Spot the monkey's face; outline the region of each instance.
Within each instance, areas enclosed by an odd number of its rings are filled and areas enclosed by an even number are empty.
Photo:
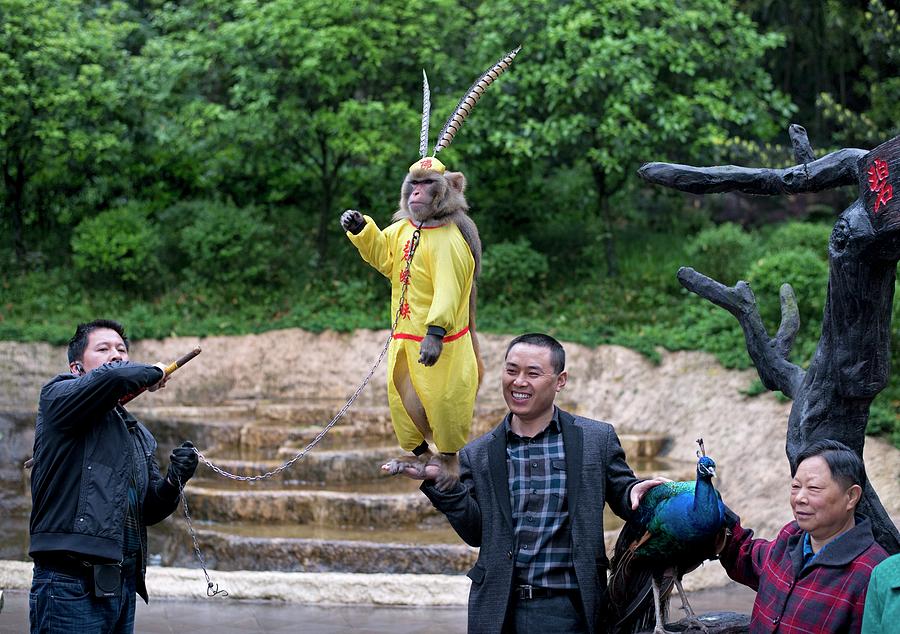
[[[468,208],[462,193],[465,184],[465,179],[461,172],[442,174],[428,170],[416,170],[407,174],[402,187],[400,204],[401,210],[409,214],[412,219],[418,222],[441,218],[460,209],[464,211]]]
[[[438,174],[428,174],[421,178],[407,178],[405,185],[405,189],[407,194],[407,204],[413,216],[418,220],[426,219],[430,217],[430,213],[435,202],[436,194],[440,192],[443,179]]]

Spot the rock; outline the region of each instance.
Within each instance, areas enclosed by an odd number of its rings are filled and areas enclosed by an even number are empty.
[[[712,612],[697,615],[701,622],[707,627],[706,634],[739,634],[749,632],[750,619],[749,615],[732,612]],[[674,632],[694,634],[703,634],[703,630],[688,623],[685,619],[672,623],[666,623],[665,628],[670,632]],[[652,634],[652,630],[646,630],[646,634]]]

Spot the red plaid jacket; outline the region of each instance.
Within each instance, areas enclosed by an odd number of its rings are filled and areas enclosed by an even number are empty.
[[[753,531],[736,524],[731,538],[719,558],[731,578],[756,590],[757,595],[752,611],[750,629],[751,634],[772,633],[795,634],[860,633],[866,592],[871,572],[875,565],[887,557],[887,552],[874,541],[870,520],[857,515],[855,526],[819,553],[813,561],[803,567],[803,532],[794,521],[785,526],[774,541],[753,538]]]

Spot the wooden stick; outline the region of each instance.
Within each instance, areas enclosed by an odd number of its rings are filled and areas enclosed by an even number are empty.
[[[165,379],[185,364],[200,354],[201,348],[198,346],[169,365],[164,370],[164,377]],[[135,392],[127,395],[118,400],[120,405],[124,405],[129,402],[142,393],[147,390],[147,386]]]

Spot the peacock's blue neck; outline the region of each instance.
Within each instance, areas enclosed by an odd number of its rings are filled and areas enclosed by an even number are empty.
[[[695,487],[693,505],[693,517],[698,519],[702,518],[707,521],[712,525],[720,524],[718,495],[709,475],[704,475],[698,474]]]

